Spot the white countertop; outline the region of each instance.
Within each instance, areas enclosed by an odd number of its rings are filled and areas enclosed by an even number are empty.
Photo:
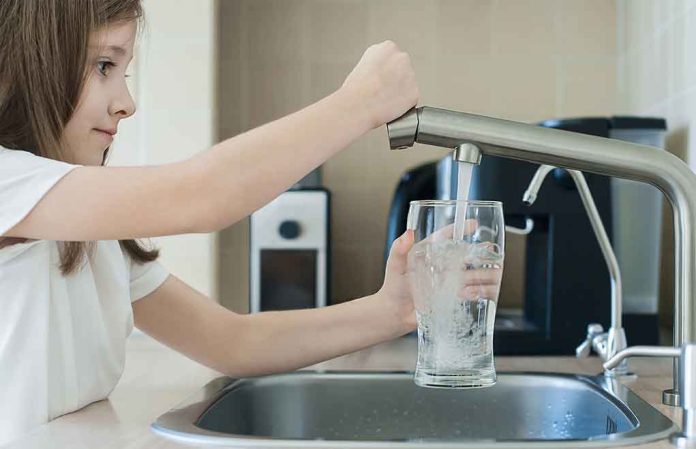
[[[148,427],[155,419],[200,389],[205,384],[221,374],[190,360],[141,333],[136,333],[128,340],[126,368],[121,380],[108,399],[90,405],[78,411],[58,418],[3,447],[3,449],[80,449],[84,448],[121,449],[159,448],[164,449],[189,448],[193,446],[172,441],[153,433]],[[416,342],[414,337],[406,337],[310,367],[310,369],[411,370],[415,367]],[[679,409],[663,406],[659,403],[662,389],[671,387],[671,361],[656,359],[635,359],[630,366],[640,374],[638,380],[627,382],[627,386],[672,419],[679,421]],[[497,371],[544,371],[594,374],[600,371],[600,364],[597,358],[579,360],[568,357],[496,357]],[[650,448],[671,448],[666,441],[633,447]]]

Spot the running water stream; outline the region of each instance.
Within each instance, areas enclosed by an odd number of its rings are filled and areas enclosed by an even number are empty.
[[[468,200],[471,181],[472,172],[474,164],[463,162],[457,162],[458,166],[456,200]],[[463,204],[457,203],[455,210],[454,233],[453,240],[458,241],[462,240],[464,237],[466,217],[465,205]]]

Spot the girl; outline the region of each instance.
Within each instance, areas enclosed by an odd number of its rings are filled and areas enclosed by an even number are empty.
[[[182,162],[146,167],[105,167],[104,160],[121,122],[136,111],[124,81],[142,11],[139,0],[3,0],[0,4],[0,444],[28,429],[108,396],[123,371],[125,341],[134,324],[152,337],[197,361],[228,375],[243,377],[292,370],[400,336],[415,329],[414,307],[405,276],[407,252],[412,244],[412,234],[404,234],[392,247],[382,288],[373,295],[323,309],[239,315],[229,311],[166,272],[157,261],[157,252],[145,248],[134,239],[185,233],[215,232],[232,224],[256,210],[366,132],[396,118],[416,104],[419,95],[409,57],[389,41],[370,47],[344,82],[333,94],[298,112],[215,145],[208,151]]]

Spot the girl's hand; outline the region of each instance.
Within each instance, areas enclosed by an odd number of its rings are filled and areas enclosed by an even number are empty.
[[[409,279],[408,260],[408,254],[414,243],[414,230],[408,230],[393,242],[387,263],[384,282],[377,295],[381,301],[386,301],[396,317],[397,324],[404,334],[417,329],[414,300]],[[457,293],[462,300],[479,297],[497,299],[501,284],[502,268],[469,270],[462,266],[461,284]],[[449,237],[451,239],[452,227],[448,226],[428,237],[434,241]],[[476,220],[468,220],[465,224],[465,232],[470,233],[476,229]]]
[[[414,230],[406,230],[406,232],[396,239],[392,244],[386,267],[384,282],[377,295],[384,301],[388,301],[398,321],[397,325],[406,333],[413,331],[417,327],[414,303],[409,280],[409,276],[407,268],[407,259],[408,253],[414,243]]]
[[[372,45],[366,50],[358,63],[346,79],[341,89],[355,96],[366,109],[370,120],[370,128],[376,128],[399,117],[418,103],[419,93],[409,55],[401,51],[394,42],[388,40],[379,44]]]

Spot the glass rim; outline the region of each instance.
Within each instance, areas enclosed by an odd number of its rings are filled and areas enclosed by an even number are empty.
[[[494,200],[455,200],[451,199],[449,200],[416,200],[410,201],[409,205],[430,206],[449,206],[457,204],[466,204],[480,206],[502,206],[502,202]]]

